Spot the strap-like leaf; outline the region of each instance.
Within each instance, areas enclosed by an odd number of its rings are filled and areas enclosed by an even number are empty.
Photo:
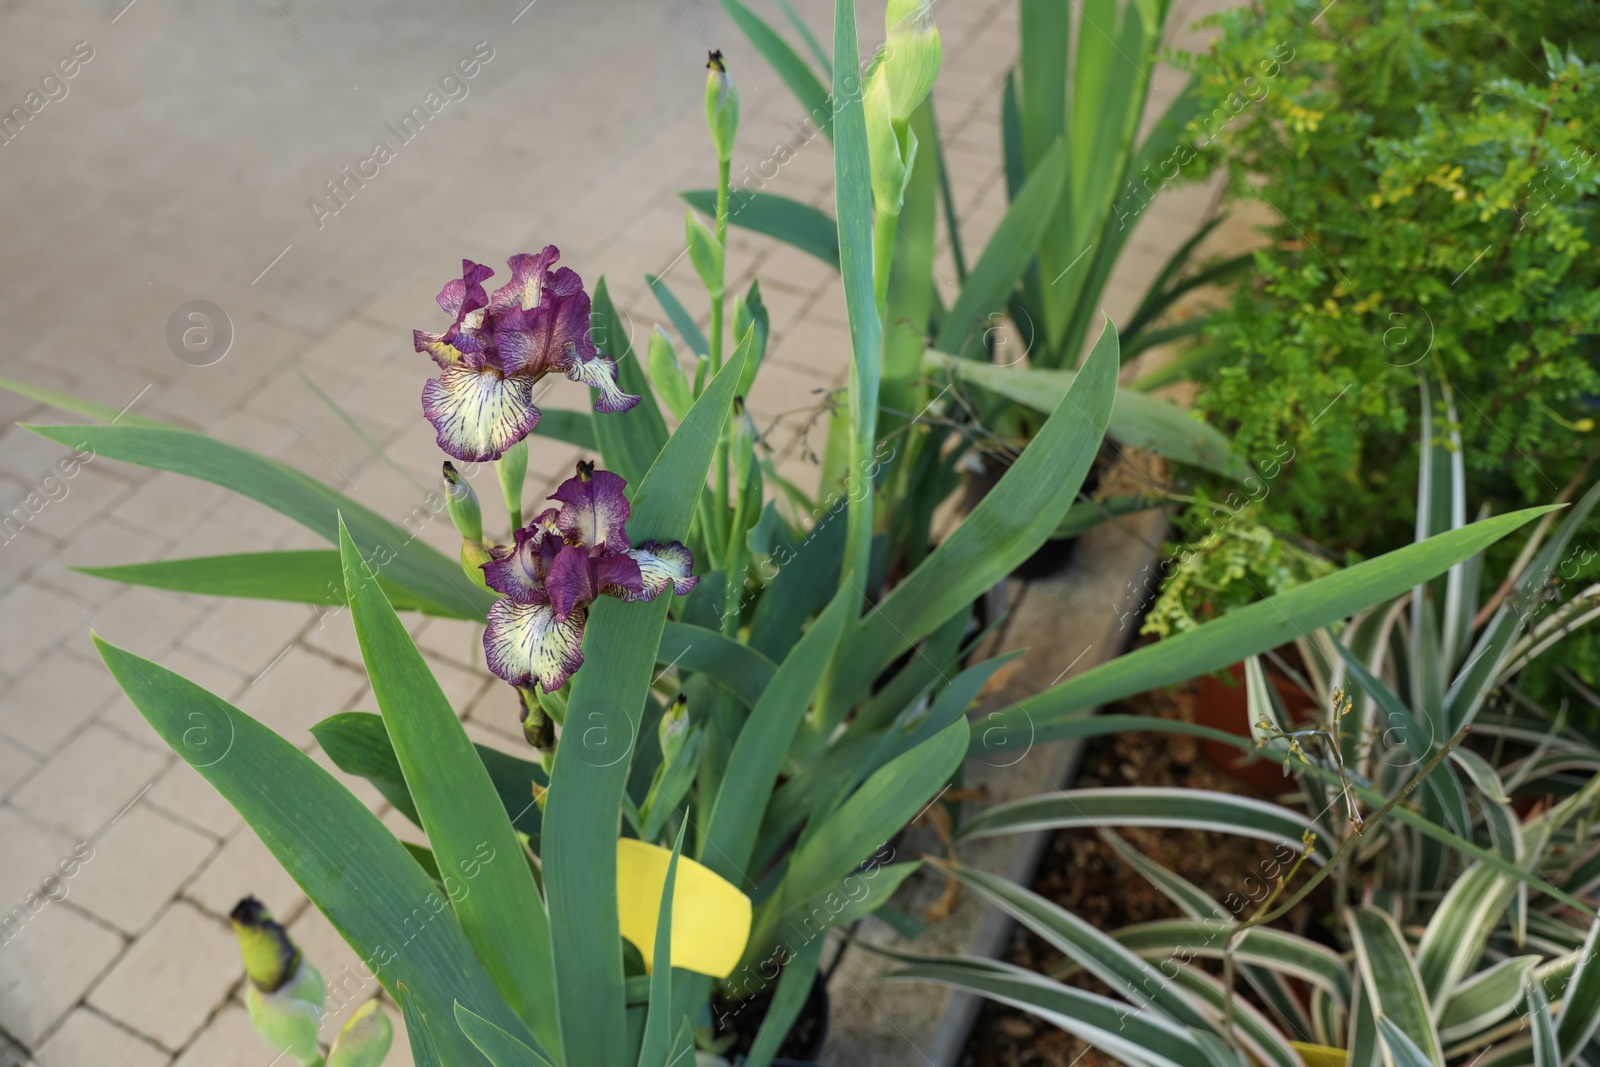
[[[27,427],[41,436],[75,448],[86,443],[98,455],[208,481],[245,495],[301,524],[336,545],[341,514],[362,557],[387,580],[410,591],[415,596],[467,617],[484,614],[494,595],[470,583],[457,563],[423,543],[415,534],[286,465],[204,435],[172,428],[68,425]],[[443,496],[437,513],[426,500],[417,505],[434,518],[443,515]]]
[[[556,1067],[545,1050],[534,1048],[496,1024],[456,1002],[454,1006],[455,1019],[461,1031],[495,1067]]]
[[[685,819],[680,825],[667,869],[657,915],[655,941],[652,956],[655,966],[651,973],[647,1019],[637,1067],[666,1067],[675,1030],[672,1026],[672,947],[673,901],[678,865],[689,820]]]
[[[1011,964],[963,957],[934,958],[884,953],[909,964],[886,976],[895,979],[933,981],[982,996],[1032,1013],[1122,1062],[1149,1067],[1192,1067],[1204,1061],[1204,1054],[1191,1034],[1152,1011],[1141,1011],[1126,1003],[1063,985]]]
[[[1377,908],[1365,907],[1346,909],[1345,918],[1362,976],[1364,993],[1373,1000],[1380,1030],[1398,1064],[1402,1057],[1393,1033],[1398,1033],[1420,1052],[1423,1067],[1443,1067],[1441,1046],[1431,1015],[1429,1000],[1406,943],[1392,917]]]
[[[1238,480],[1250,477],[1251,467],[1235,454],[1227,437],[1217,429],[1167,399],[1128,389],[1117,389],[1106,433],[1124,445],[1140,448]],[[1076,371],[1007,367],[930,350],[924,356],[924,366],[930,371],[948,373],[1005,397],[1028,408],[1048,414],[1054,411],[1077,375]]]
[[[1333,841],[1316,822],[1280,805],[1231,793],[1174,787],[1071,789],[996,805],[964,823],[957,838],[962,841],[1002,834],[1071,827],[1126,826],[1180,827],[1235,834],[1287,845],[1299,852],[1306,830],[1316,835],[1312,860],[1319,863],[1331,856]]]
[[[420,828],[422,823],[381,716],[367,712],[342,712],[329,717],[312,727],[310,731],[335,765],[344,772],[366,778],[402,813]],[[540,831],[541,812],[532,799],[535,787],[545,787],[547,780],[542,766],[475,743],[476,756],[481,760],[514,828],[537,839]]]
[[[168,670],[96,638],[96,646],[113,677],[159,736],[227,799],[393,996],[403,982],[429,1019],[449,1018],[451,1003],[464,997],[517,1031],[525,1028],[509,1010],[468,943],[447,899],[376,816],[306,754],[246,714]],[[452,1065],[480,1064],[478,1055],[455,1028],[438,1027],[432,1033],[444,1059]]]
[[[1064,141],[1058,140],[1031,171],[964,283],[960,293],[940,327],[936,347],[946,352],[961,353],[971,335],[981,328],[985,315],[1003,305],[1038,248],[1047,221],[1055,212],[1067,183],[1067,155]]]
[[[548,927],[542,903],[503,804],[452,707],[391,606],[387,603],[341,522],[339,533],[345,583],[354,626],[373,692],[462,929],[502,993],[545,1044],[560,1046],[553,1006],[555,994]]]
[[[899,655],[962,609],[1044,544],[1069,509],[1099,448],[1111,412],[1117,367],[1115,332],[1107,319],[1102,335],[1085,361],[1084,367],[1038,434],[993,489],[965,520],[862,621],[858,633],[847,638],[833,693],[845,699],[866,688],[871,679]]]
[[[628,328],[614,306],[604,278],[597,285],[593,300],[591,333],[601,353],[617,362],[617,384],[624,392],[641,396],[640,401],[628,411],[608,414],[592,421],[596,442],[607,468],[622,476],[632,486],[637,486],[663,449],[668,437],[667,427],[640,361],[632,348]]]
[[[986,729],[977,735],[985,754],[1064,736],[1059,730],[1075,712],[1230,665],[1246,655],[1258,654],[1389,599],[1488,546],[1549,509],[1541,506],[1483,520],[1367,561],[1254,604],[1239,608],[1209,623],[1112,660],[1022,702],[986,721]]]
[[[203,557],[108,566],[80,566],[73,569],[107,580],[204,595],[275,600],[324,605],[341,605],[346,601],[337,550],[293,550]],[[437,605],[386,579],[380,569],[378,576],[379,585],[396,610],[411,610],[454,618],[473,617],[464,605]]]
[[[851,592],[837,593],[833,603],[795,647],[756,700],[732,750],[711,814],[700,855],[703,863],[728,880],[747,889],[754,887],[752,873],[748,871],[761,821],[791,743],[824,668],[833,654],[847,616]]]
[[[734,188],[729,195],[728,223],[771,237],[812,255],[837,271],[840,265],[838,230],[836,221],[819,209],[779,194]],[[714,189],[683,191],[680,196],[693,207],[708,215],[714,214],[716,193]]]
[[[1595,1035],[1600,1025],[1600,958],[1600,919],[1591,923],[1580,953],[1576,969],[1567,987],[1558,1021],[1557,1034],[1563,1063],[1571,1063],[1579,1052]]]
[[[722,5],[740,29],[779,75],[826,137],[833,138],[833,110],[828,91],[803,58],[763,20],[739,0],[721,0]],[[846,65],[855,77],[858,73],[853,59]]]
[[[649,603],[625,603],[606,597],[595,604],[586,627],[585,650],[605,650],[574,676],[563,737],[557,750],[543,824],[542,858],[559,997],[563,1053],[568,1063],[607,1067],[629,1067],[617,891],[616,840],[619,814],[639,722],[653,673],[671,596],[664,595]],[[748,334],[664,447],[634,493],[629,534],[633,541],[685,539],[750,348]]]

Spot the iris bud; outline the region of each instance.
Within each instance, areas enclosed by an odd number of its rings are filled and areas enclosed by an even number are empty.
[[[722,54],[718,49],[708,53],[705,103],[707,122],[720,162],[727,163],[731,158],[740,112],[739,97],[731,75],[727,71]]]
[[[662,753],[662,765],[671,765],[681,752],[690,726],[686,698],[681,694],[676,697],[663,715],[658,726],[658,737]]]
[[[496,463],[496,471],[513,530],[522,525],[521,516],[522,495],[528,463],[528,447],[525,439],[509,447]]]
[[[322,1063],[317,1042],[325,996],[323,982],[318,970],[304,960],[282,926],[273,920],[263,905],[252,896],[240,901],[230,916],[241,950],[249,980],[245,987],[245,1000],[254,1028],[273,1048],[284,1051],[302,1064]]]
[[[886,13],[886,47],[880,61],[887,79],[890,118],[897,124],[904,124],[931,91],[941,66],[942,45],[938,29],[931,19],[931,0],[890,0]]]
[[[447,505],[453,524],[463,538],[481,542],[483,537],[481,510],[475,491],[462,477],[451,462],[445,461],[443,465],[443,475],[446,485]]]
[[[650,380],[656,392],[665,402],[675,417],[681,421],[692,405],[693,395],[671,341],[658,325],[651,334],[648,345],[647,366]]]

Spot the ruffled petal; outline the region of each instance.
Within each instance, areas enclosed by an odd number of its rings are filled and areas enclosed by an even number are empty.
[[[596,411],[603,413],[616,413],[629,410],[639,403],[641,397],[622,392],[616,381],[616,366],[613,360],[598,356],[587,360],[574,359],[562,368],[569,379],[593,387],[599,394],[594,405]]]
[[[494,274],[493,268],[463,258],[462,263],[462,277],[448,281],[436,298],[441,309],[455,318],[458,325],[466,313],[486,306],[488,298],[482,283]]]
[[[550,497],[564,504],[557,519],[558,527],[563,535],[589,548],[605,545],[614,549],[627,549],[629,542],[624,528],[632,510],[623,492],[626,481],[613,472],[593,469],[592,464],[580,464],[578,475],[563,482]]]
[[[541,415],[532,400],[533,382],[529,379],[504,377],[492,370],[479,371],[461,364],[446,367],[440,378],[427,381],[422,396],[424,413],[436,430],[438,446],[453,458],[467,462],[494,460],[535,428]]]
[[[511,277],[507,284],[497,289],[489,300],[490,311],[497,314],[514,308],[519,309],[536,305],[539,301],[542,288],[551,282],[550,270],[561,254],[555,245],[547,245],[539,254],[517,253],[508,260]],[[567,268],[563,268],[564,273],[576,275]]]
[[[635,596],[623,596],[624,600],[652,600],[670,585],[678,595],[687,595],[700,580],[691,574],[693,559],[691,551],[684,545],[675,541],[667,543],[649,541],[638,548],[626,550],[626,554],[638,564],[641,574],[642,593]]]
[[[528,308],[510,308],[495,318],[494,341],[508,373],[543,374],[555,369],[565,370],[576,362],[594,358],[598,353],[589,334],[592,314],[591,300],[579,284],[565,286],[570,291],[560,292],[553,286],[542,286],[538,305]],[[574,280],[578,275],[565,271]]]
[[[593,570],[595,585],[600,593],[613,596],[626,601],[644,599],[643,578],[639,564],[626,551],[616,552],[607,550],[593,560]]]
[[[565,620],[579,605],[591,602],[598,594],[593,565],[587,550],[569,546],[561,549],[551,564],[546,575],[545,588],[556,619]]]
[[[504,597],[490,607],[483,641],[487,664],[491,671],[512,685],[523,686],[536,681],[546,693],[559,689],[583,663],[581,647],[586,612],[581,607],[559,622],[549,603],[520,603]]]
[[[446,334],[429,333],[419,330],[413,330],[415,351],[428,353],[441,368],[447,368],[463,359],[465,354],[453,344],[446,340]]]
[[[482,565],[485,582],[491,589],[523,602],[546,599],[543,592],[544,580],[550,559],[562,544],[555,523],[557,509],[549,509],[535,517],[528,526],[514,532],[514,546],[496,546],[491,550],[492,560]]]

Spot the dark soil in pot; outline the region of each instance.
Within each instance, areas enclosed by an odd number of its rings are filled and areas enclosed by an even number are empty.
[[[820,1057],[828,1034],[829,1010],[828,997],[824,977],[819,974],[805,1004],[772,1062],[774,1067],[813,1067]],[[773,991],[769,990],[741,1002],[726,1001],[719,996],[713,1000],[712,1010],[719,1037],[731,1032],[736,1041],[723,1055],[732,1062],[751,1049],[772,1000]]]
[[[1107,931],[1149,920],[1182,917],[1178,909],[1121,860],[1097,831],[1088,829],[1059,831],[1049,840],[1032,889]],[[1174,734],[1126,733],[1094,740],[1087,745],[1076,787],[1171,786],[1207,789],[1271,799],[1277,791],[1260,790],[1215,767],[1207,758],[1196,738]],[[1265,871],[1273,871],[1274,849],[1267,843],[1220,833],[1128,827],[1117,832],[1134,847],[1193,882],[1220,901],[1262,899]],[[1034,1016],[1006,1006],[985,1002],[959,1062],[962,1067],[1111,1067],[1120,1063]],[[1139,714],[1194,721],[1197,683],[1192,682],[1168,690],[1144,694],[1104,709],[1109,714]],[[1005,959],[1038,972],[1051,973],[1066,963],[1061,954],[1026,929],[1015,928]],[[1294,910],[1283,925],[1313,938],[1325,939],[1317,918],[1328,913],[1329,897],[1322,887]],[[1069,983],[1102,994],[1111,992],[1090,977],[1077,976]],[[1278,790],[1292,787],[1292,779],[1278,779]],[[1254,907],[1245,903],[1240,913],[1248,915]]]

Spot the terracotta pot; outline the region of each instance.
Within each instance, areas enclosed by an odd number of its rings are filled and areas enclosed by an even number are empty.
[[[1195,722],[1248,739],[1251,735],[1244,666],[1241,661],[1226,670],[1233,684],[1228,684],[1209,674],[1200,677],[1195,703]],[[1281,792],[1286,785],[1280,765],[1262,760],[1247,762],[1248,756],[1234,747],[1215,740],[1201,739],[1200,744],[1208,759],[1224,773],[1263,792]],[[1314,702],[1298,686],[1268,669],[1267,676],[1293,721],[1300,719],[1314,708]]]

